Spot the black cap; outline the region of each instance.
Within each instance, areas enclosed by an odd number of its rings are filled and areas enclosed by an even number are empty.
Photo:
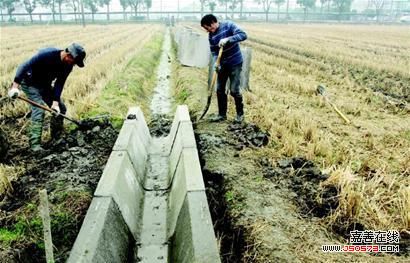
[[[73,57],[77,66],[82,67],[84,67],[84,61],[86,54],[86,53],[83,47],[80,45],[76,43],[72,43],[71,45],[66,48],[66,51],[70,53]]]

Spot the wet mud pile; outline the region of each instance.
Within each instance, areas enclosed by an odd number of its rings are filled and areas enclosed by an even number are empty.
[[[25,172],[16,180],[11,182],[13,190],[11,195],[0,196],[0,224],[3,230],[22,234],[23,238],[11,245],[12,251],[0,251],[0,256],[7,262],[45,262],[44,249],[41,249],[42,239],[42,230],[37,208],[38,204],[38,191],[45,188],[49,194],[51,223],[56,262],[62,262],[66,259],[78,232],[91,200],[92,195],[97,185],[117,136],[117,131],[113,128],[108,120],[87,120],[88,129],[75,129],[64,134],[60,140],[47,142],[43,146],[46,151],[41,154],[34,154],[28,150],[28,146],[11,144],[7,158],[3,163],[7,165],[16,165],[23,166]],[[21,229],[16,228],[21,225]]]
[[[233,138],[238,141],[236,148],[241,149],[245,147],[259,147],[266,146],[269,141],[270,134],[264,132],[257,126],[253,124],[233,124],[228,126],[228,130],[232,135]]]
[[[307,216],[324,217],[330,214],[338,205],[338,191],[336,187],[328,185],[324,186],[320,185],[328,178],[328,175],[321,172],[319,168],[315,166],[313,162],[301,157],[295,157],[286,159],[277,162],[277,167],[272,167],[272,166],[267,158],[261,159],[260,164],[262,165],[265,177],[270,179],[276,183],[278,187],[292,190],[291,197],[297,205],[302,215]]]
[[[166,115],[159,114],[155,114],[148,125],[151,135],[152,136],[156,137],[160,137],[168,135],[170,131],[170,129],[172,125],[172,120],[170,116]]]
[[[6,156],[8,151],[8,146],[9,148],[7,137],[5,133],[1,128],[0,130],[0,162],[4,160]]]

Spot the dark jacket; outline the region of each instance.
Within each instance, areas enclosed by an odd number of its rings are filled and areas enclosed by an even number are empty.
[[[39,90],[52,89],[52,83],[55,79],[53,93],[53,100],[58,101],[60,100],[61,95],[65,82],[73,67],[72,65],[64,64],[61,59],[60,54],[62,50],[53,48],[40,49],[38,53],[18,67],[14,81],[19,84],[23,83],[29,86],[33,86]]]

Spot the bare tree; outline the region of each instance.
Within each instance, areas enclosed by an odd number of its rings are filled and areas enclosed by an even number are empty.
[[[147,12],[147,19],[149,19],[149,10],[151,9],[152,5],[152,0],[144,0],[144,4]]]
[[[203,17],[204,9],[205,5],[207,4],[208,0],[199,0],[201,5],[201,10],[200,8],[201,12],[201,17]]]
[[[23,0],[23,2],[25,9],[27,12],[29,14],[31,23],[33,23],[33,21],[32,14],[35,8],[36,8],[37,0]]]
[[[309,8],[313,8],[315,5],[315,0],[297,0],[297,4],[298,4],[303,7],[304,11],[304,20],[308,19],[307,18]]]
[[[240,5],[240,18],[244,17],[243,16],[243,10],[244,0],[238,0]]]
[[[68,6],[72,8],[74,12],[74,19],[77,24],[77,14],[80,9],[80,5],[79,0],[71,0],[68,4]]]
[[[126,14],[126,10],[129,6],[130,5],[129,0],[119,0],[123,10],[123,18],[125,22],[127,19]]]
[[[135,17],[139,16],[138,15],[138,11],[139,7],[143,5],[143,0],[129,0],[130,6],[133,8]]]
[[[111,0],[100,0],[100,6],[102,6],[106,5],[107,11],[107,20],[110,21],[110,11],[109,7]]]
[[[320,9],[320,13],[323,20],[323,6],[324,6],[326,2],[331,1],[329,0],[320,0],[320,5],[321,3]]]
[[[66,2],[66,0],[55,0],[58,5],[59,11],[60,22],[62,22],[62,12],[61,7],[64,2]]]
[[[234,11],[237,7],[239,3],[239,0],[230,0],[229,10],[230,8],[231,10],[231,17],[233,20],[234,16]]]
[[[225,19],[228,19],[228,7],[230,0],[218,0],[220,4],[225,6]]]
[[[92,18],[92,22],[94,22],[94,16],[95,14],[98,10],[97,4],[97,0],[84,0],[84,2],[85,8],[90,10],[91,12]]]
[[[274,3],[275,0],[256,0],[256,3],[261,4],[262,4],[264,12],[265,12],[266,19],[266,23],[268,21],[268,17],[269,13],[272,3]]]
[[[288,21],[289,17],[289,4],[290,0],[287,0],[286,9],[286,18]]]
[[[16,5],[20,2],[19,1],[13,0],[3,0],[1,1],[0,2],[0,8],[3,9],[3,8],[7,10],[7,14],[9,15],[9,22],[14,21],[12,15],[12,14],[15,10]]]
[[[210,1],[208,2],[208,6],[209,8],[211,13],[213,13],[215,11],[216,5],[217,5],[215,1]]]
[[[286,1],[284,0],[276,0],[274,1],[277,6],[277,20],[279,20],[279,16],[280,16],[279,12],[280,10],[280,6]]]
[[[374,6],[375,7],[376,17],[377,21],[380,21],[380,16],[382,12],[383,8],[385,4],[385,0],[370,0],[369,2],[370,6]]]
[[[40,4],[44,7],[49,7],[51,9],[52,13],[53,23],[55,23],[55,0],[40,0]]]
[[[338,17],[340,22],[341,17],[341,13],[343,12],[350,11],[351,4],[353,0],[333,0],[334,3],[338,11]]]

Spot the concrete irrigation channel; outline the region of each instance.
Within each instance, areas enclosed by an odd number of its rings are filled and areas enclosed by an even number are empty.
[[[98,185],[79,234],[71,251],[68,262],[72,263],[91,262],[220,262],[220,258],[208,204],[191,120],[186,106],[178,106],[169,133],[166,137],[152,137],[142,112],[139,107],[130,108]],[[168,77],[169,69],[170,36],[168,29],[165,36],[163,52],[158,71],[158,82],[151,105],[153,115],[169,114],[170,104]]]

